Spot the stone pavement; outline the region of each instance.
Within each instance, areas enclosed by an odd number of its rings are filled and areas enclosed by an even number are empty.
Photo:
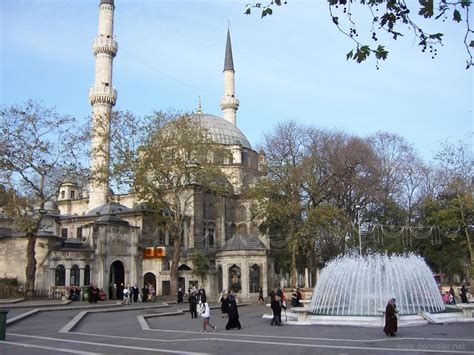
[[[72,302],[65,304],[59,301],[23,303],[23,307],[14,307],[20,304],[1,304],[0,308],[9,309],[6,342],[0,342],[0,354],[62,354],[66,353],[83,354],[111,353],[118,354],[156,353],[265,354],[408,354],[427,353],[460,354],[474,354],[474,323],[462,323],[401,328],[397,337],[386,337],[381,329],[343,326],[270,326],[268,320],[262,318],[262,314],[270,312],[267,307],[258,305],[239,306],[241,330],[225,330],[226,318],[221,318],[217,303],[213,305],[211,323],[217,326],[217,332],[201,333],[202,319],[191,319],[187,312],[188,304],[140,303],[124,306],[112,301],[91,305],[86,302]],[[27,317],[20,317],[28,313]]]

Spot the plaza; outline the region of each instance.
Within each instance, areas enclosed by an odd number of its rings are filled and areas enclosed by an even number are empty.
[[[191,319],[188,311],[188,304],[166,303],[163,299],[153,303],[135,303],[125,307],[112,301],[107,301],[94,305],[84,302],[40,301],[26,301],[18,303],[3,303],[0,308],[9,310],[7,318],[6,341],[0,343],[0,354],[60,354],[64,353],[87,354],[107,353],[122,354],[149,353],[268,354],[305,354],[309,353],[326,354],[360,354],[364,353],[405,354],[429,353],[474,354],[473,322],[407,327],[400,327],[398,337],[386,337],[380,328],[368,328],[352,326],[301,326],[285,324],[281,327],[271,326],[269,321],[261,316],[272,312],[265,305],[243,304],[239,307],[242,330],[224,330],[227,319],[221,317],[218,303],[211,303],[211,323],[217,326],[217,332],[200,332],[202,325],[201,319]]]

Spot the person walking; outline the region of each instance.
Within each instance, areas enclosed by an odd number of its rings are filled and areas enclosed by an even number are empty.
[[[275,294],[272,298],[271,304],[271,308],[273,312],[273,317],[271,322],[271,326],[272,326],[276,325],[281,326],[281,308],[282,310],[280,298],[279,296]]]
[[[94,287],[93,284],[90,284],[87,291],[88,297],[88,302],[91,303],[93,302],[93,291]]]
[[[197,294],[195,290],[192,290],[189,296],[189,303],[191,318],[197,318],[197,306],[199,301],[198,298]]]
[[[239,330],[241,329],[241,325],[239,320],[238,307],[237,305],[235,296],[231,293],[228,298],[228,318],[229,318],[225,328],[227,330],[233,329],[237,329]]]
[[[135,283],[132,289],[133,295],[133,302],[138,302],[139,293],[139,289]]]
[[[259,304],[265,304],[265,300],[263,296],[263,291],[261,287],[259,287],[259,298],[258,300]]]
[[[182,290],[182,288],[179,288],[177,292],[177,303],[183,303],[184,294]]]
[[[461,302],[464,303],[470,303],[468,302],[467,293],[467,288],[465,284],[464,283],[461,287],[460,292]]]
[[[396,336],[398,324],[397,312],[396,307],[395,298],[391,298],[388,302],[386,307],[385,316],[385,325],[383,329],[384,333],[388,336]]]
[[[148,286],[146,283],[142,289],[142,302],[147,302],[148,300],[148,295],[149,291]]]
[[[211,324],[210,321],[211,314],[209,305],[207,302],[206,298],[201,298],[201,301],[204,312],[200,315],[203,319],[203,326],[201,332],[207,332],[207,327],[211,327],[215,333],[217,327]]]
[[[453,297],[450,297],[450,304],[455,305],[456,301],[455,303],[455,293],[454,289],[452,285],[450,285],[449,294]]]
[[[129,294],[129,287],[127,284],[127,287],[123,288],[123,299],[122,304],[124,305],[128,305],[130,303]]]
[[[229,305],[229,300],[228,295],[224,290],[223,292],[220,299],[221,307],[222,318],[228,317]]]

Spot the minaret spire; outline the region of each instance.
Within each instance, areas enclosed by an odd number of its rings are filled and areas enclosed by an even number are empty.
[[[89,210],[106,203],[109,190],[109,185],[108,181],[109,175],[110,128],[110,124],[112,109],[116,102],[117,94],[115,89],[112,85],[112,75],[113,59],[117,53],[118,47],[117,43],[114,39],[113,32],[114,10],[114,0],[100,0],[99,9],[99,18],[98,35],[94,41],[93,46],[93,53],[96,59],[95,76],[94,84],[89,91],[89,99],[92,106],[92,138],[90,164],[91,174],[89,196]]]
[[[235,74],[232,51],[230,32],[229,28],[227,32],[227,37],[225,53],[224,68],[224,95],[220,101],[220,105],[223,112],[224,119],[236,125],[236,112],[238,108],[239,104],[239,100],[235,96]]]

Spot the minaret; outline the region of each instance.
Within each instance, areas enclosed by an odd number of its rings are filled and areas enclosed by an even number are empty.
[[[228,121],[235,125],[236,125],[236,112],[238,108],[239,104],[239,100],[235,96],[235,72],[233,62],[231,43],[230,33],[229,29],[227,33],[227,38],[225,55],[224,70],[223,69],[224,77],[224,95],[220,101],[220,105],[223,112],[223,118]]]
[[[95,74],[95,79],[94,84],[89,91],[89,99],[92,106],[92,137],[90,162],[91,176],[89,195],[89,210],[104,204],[107,203],[107,197],[109,189],[109,162],[110,140],[110,126],[112,107],[116,104],[117,93],[112,84],[112,73],[113,59],[117,53],[118,47],[113,35],[114,5],[114,0],[100,0],[99,11],[99,22],[98,35],[94,41],[93,46],[93,53],[96,59]]]

